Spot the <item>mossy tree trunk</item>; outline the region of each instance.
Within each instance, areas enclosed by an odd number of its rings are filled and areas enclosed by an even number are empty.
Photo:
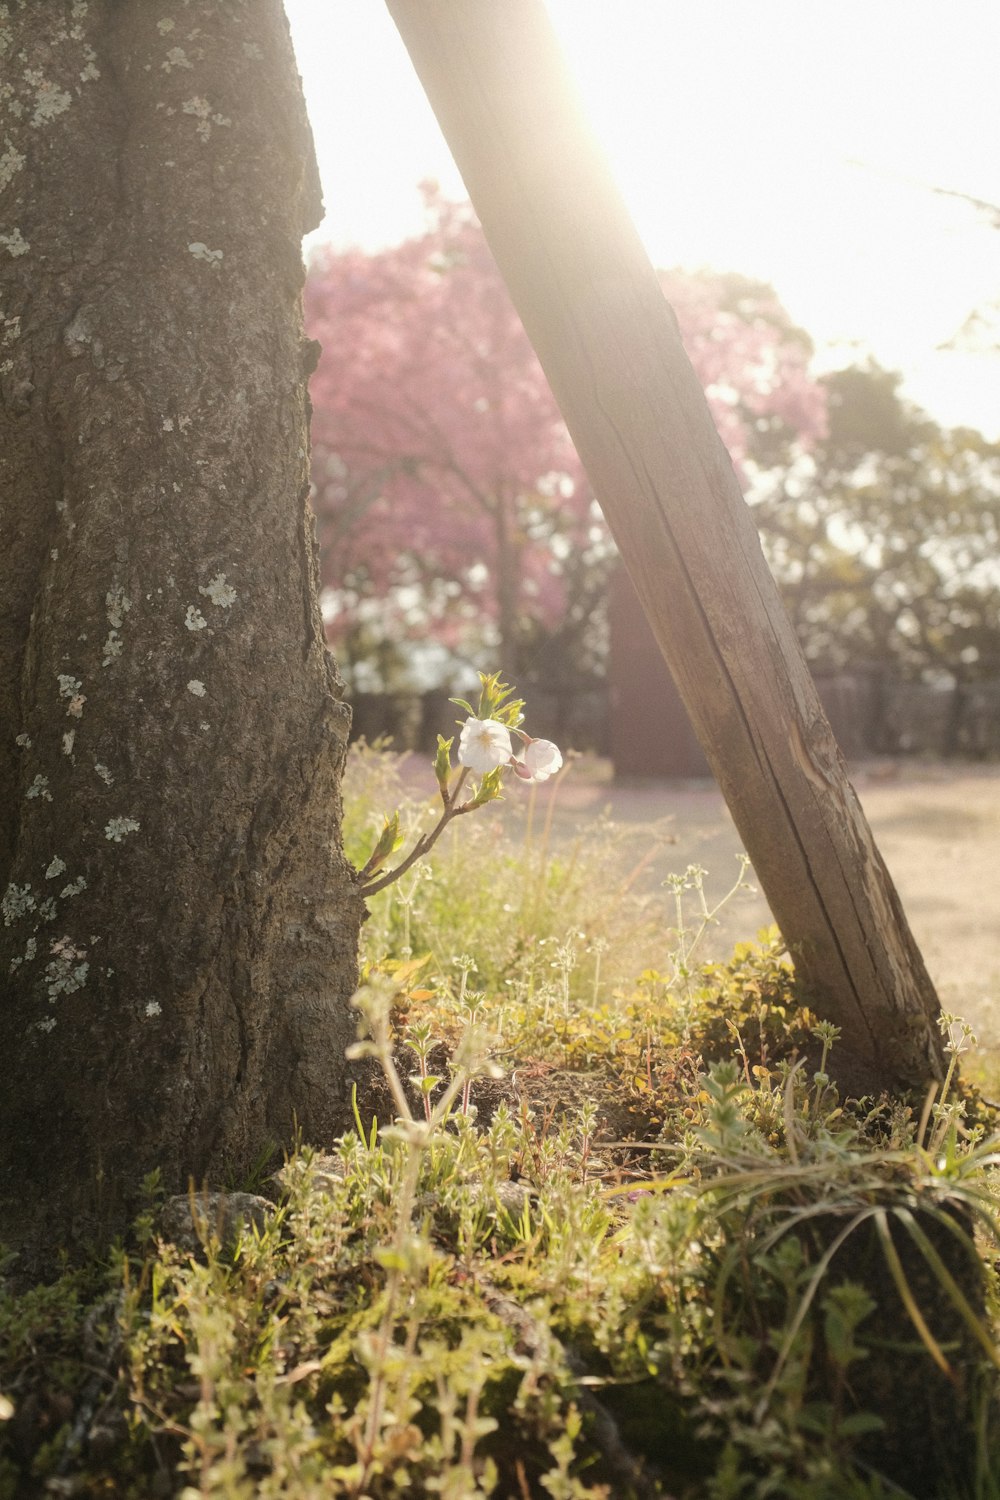
[[[0,36],[7,93],[1,104],[6,221],[0,240],[3,429],[0,435],[0,853],[3,1085],[0,1089],[0,1171],[5,1237],[30,1228],[54,1241],[121,1228],[143,1175],[158,1166],[172,1189],[194,1179],[240,1180],[269,1140],[329,1137],[349,1116],[345,1054],[362,906],[340,844],[340,785],[350,716],[320,629],[308,487],[307,375],[313,359],[301,329],[301,237],[322,211],[308,126],[281,0],[25,1],[5,7]]]
[[[652,267],[576,100],[542,0],[387,0],[446,137],[515,304],[552,387],[650,622],[768,900],[819,1011],[843,1029],[832,1061],[840,1084],[853,1091],[923,1087],[945,1071],[936,995],[855,793],[766,563],[754,524]]]

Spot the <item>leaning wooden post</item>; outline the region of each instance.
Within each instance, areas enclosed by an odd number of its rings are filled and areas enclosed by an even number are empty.
[[[580,107],[541,0],[390,0],[388,5],[455,157],[500,269],[543,367],[759,879],[818,1012],[842,1028],[833,1061],[840,1086],[853,1092],[922,1087],[944,1075],[937,997],[845,768],[760,547],[757,532],[657,279]]]

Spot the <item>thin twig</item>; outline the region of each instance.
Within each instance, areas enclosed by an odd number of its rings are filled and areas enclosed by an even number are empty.
[[[442,814],[434,828],[419,838],[410,852],[400,864],[378,878],[361,886],[359,894],[363,897],[373,895],[406,873],[412,865],[428,853],[451,820],[471,810],[476,805],[475,798],[456,806],[456,799],[468,774],[468,768],[464,767],[460,772],[453,791],[449,791],[447,785],[442,785],[440,789],[443,806]],[[361,873],[362,879],[367,872],[366,867]]]

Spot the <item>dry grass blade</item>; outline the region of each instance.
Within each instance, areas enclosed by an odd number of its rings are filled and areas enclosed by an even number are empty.
[[[914,1297],[891,1235],[887,1210],[880,1208],[873,1213],[875,1222],[889,1270],[912,1323],[925,1347],[941,1371],[951,1380],[955,1380],[955,1372],[927,1324]]]

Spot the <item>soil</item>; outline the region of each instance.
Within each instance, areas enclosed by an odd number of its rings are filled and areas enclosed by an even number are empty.
[[[1000,766],[894,761],[857,764],[850,773],[944,1007],[972,1024],[982,1050],[1000,1053]],[[608,814],[619,830],[621,873],[635,871],[637,887],[654,892],[668,875],[698,864],[708,872],[705,882],[710,904],[722,897],[737,878],[740,841],[725,803],[713,780],[616,782],[608,762],[582,756],[553,787],[535,788],[534,820],[545,819],[551,806],[553,839],[573,839],[585,834],[589,821]],[[706,938],[704,957],[720,957],[773,920],[760,892],[736,894]],[[515,813],[511,795],[504,814],[526,816],[527,810]],[[669,896],[664,892],[665,918],[670,920]]]

